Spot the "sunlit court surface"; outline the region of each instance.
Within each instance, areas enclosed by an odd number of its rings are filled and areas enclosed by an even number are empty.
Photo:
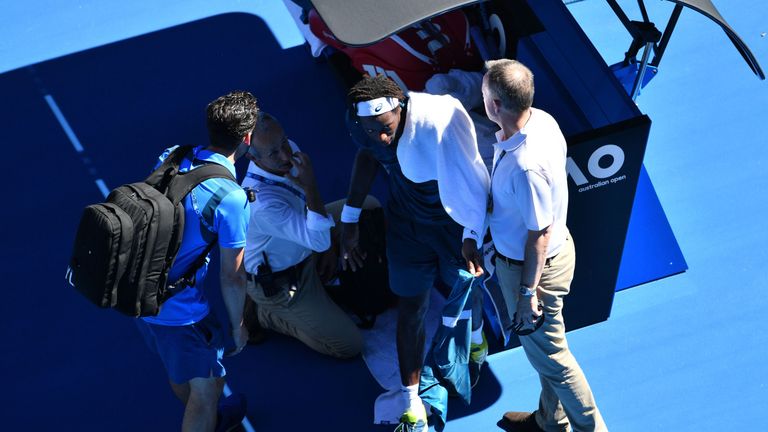
[[[164,148],[179,144],[203,144],[206,139],[204,107],[210,100],[233,89],[251,90],[265,110],[277,115],[292,138],[313,158],[323,198],[328,202],[345,196],[355,149],[343,124],[345,84],[328,62],[313,57],[282,1],[156,2],[81,1],[75,4],[37,0],[0,3],[0,134],[6,153],[7,202],[2,217],[2,273],[6,296],[0,304],[6,385],[2,396],[3,430],[152,431],[178,430],[184,409],[170,390],[160,360],[147,349],[131,318],[90,305],[63,279],[82,207],[102,200],[111,188],[143,178]],[[681,15],[655,77],[636,99],[637,109],[652,120],[609,319],[567,333],[570,346],[586,374],[610,431],[682,431],[767,430],[768,380],[762,371],[768,338],[768,324],[760,317],[768,304],[762,273],[768,240],[763,214],[768,213],[767,84],[753,74],[720,26],[687,8]],[[242,430],[269,431],[329,430],[386,431],[395,426],[373,425],[374,399],[384,391],[361,358],[339,361],[317,354],[295,340],[272,333],[266,341],[226,360],[228,391],[246,394],[250,408]],[[497,341],[468,408],[452,400],[446,431],[494,431],[504,411],[536,410],[540,381],[520,348],[503,350]],[[604,0],[566,1],[568,10],[608,65],[620,61],[632,40]],[[768,5],[758,0],[714,0],[719,11],[764,67],[768,67]],[[648,14],[661,27],[668,21],[673,2],[648,2]],[[215,271],[207,279],[206,290],[218,313],[223,313]],[[636,20],[640,16],[635,0],[618,2]],[[594,240],[576,237],[577,252]],[[384,194],[381,180],[373,193]],[[577,265],[576,273],[595,271]]]

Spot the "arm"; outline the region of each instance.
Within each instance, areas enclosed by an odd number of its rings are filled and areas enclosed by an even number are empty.
[[[546,259],[546,255],[551,234],[551,225],[539,231],[528,231],[527,239],[524,252],[524,263],[522,271],[521,283],[530,287],[538,287]]]
[[[471,237],[464,238],[461,251],[467,265],[467,271],[475,277],[483,276],[484,272],[482,265],[482,257],[475,239]]]
[[[346,203],[347,207],[362,208],[363,203],[370,189],[378,171],[379,163],[368,150],[359,149],[354,162],[349,190]],[[345,270],[349,267],[354,271],[363,265],[363,261],[365,258],[365,253],[359,249],[359,229],[357,223],[346,223],[342,222],[341,231],[341,245],[342,267]]]
[[[220,247],[220,281],[223,300],[227,310],[232,331],[232,335],[236,346],[234,354],[238,353],[243,349],[247,342],[248,338],[248,332],[243,323],[243,313],[245,301],[246,289],[246,279],[243,264],[244,248],[232,248]]]
[[[518,299],[515,324],[520,324],[524,327],[532,327],[534,322],[542,313],[538,308],[538,287],[546,260],[546,255],[551,234],[551,225],[539,231],[535,231],[529,230],[524,251],[524,262],[521,277],[521,286],[534,288],[534,294],[529,297],[523,296],[518,292]]]
[[[307,206],[308,210],[312,211],[323,216],[327,216],[326,210],[318,188],[316,182],[312,187],[305,189]]]
[[[217,233],[220,252],[220,287],[224,303],[227,310],[233,338],[235,343],[235,349],[232,355],[239,353],[247,343],[248,333],[243,324],[243,312],[246,292],[246,283],[245,270],[243,265],[244,249],[249,218],[247,195],[239,188],[235,188],[226,196],[222,200],[216,209],[214,215],[214,224]]]
[[[289,174],[286,175],[295,183],[304,189],[306,196],[306,203],[308,209],[325,217],[327,215],[324,204],[320,195],[312,163],[307,154],[302,152],[295,152],[291,161],[293,167],[297,172],[296,176]]]
[[[291,161],[297,175],[286,174],[286,177],[302,188],[305,193],[307,212],[299,211],[279,193],[275,193],[273,189],[265,189],[260,193],[257,201],[251,204],[251,209],[258,231],[271,236],[287,240],[317,252],[322,252],[330,247],[330,229],[334,224],[332,219],[328,216],[320,194],[311,160],[307,154],[296,151]]]
[[[305,215],[303,211],[299,211],[285,200],[284,196],[266,189],[260,193],[256,202],[252,203],[252,218],[254,227],[250,228],[268,235],[286,240],[305,247],[317,252],[321,252],[329,248],[331,243],[330,236],[330,229],[333,225],[332,220],[310,209]]]
[[[524,263],[521,276],[521,284],[533,289],[533,297],[524,297],[518,292],[519,297],[516,324],[521,324],[525,327],[529,327],[541,313],[538,309],[538,299],[537,290],[546,260],[546,256],[551,235],[553,218],[553,200],[549,181],[541,171],[527,170],[515,178],[516,197],[528,230],[528,234],[524,251]]]
[[[379,168],[379,163],[369,151],[362,149],[358,149],[354,163],[351,178],[350,187],[347,198],[347,205],[352,207],[361,208],[366,197],[370,190]]]
[[[488,196],[490,187],[490,177],[477,148],[477,140],[472,120],[455,97],[448,99],[453,105],[453,113],[443,133],[442,141],[438,149],[437,172],[441,201],[451,217],[458,223],[464,227],[462,251],[469,272],[477,277],[483,275],[482,258],[478,248],[483,238]]]

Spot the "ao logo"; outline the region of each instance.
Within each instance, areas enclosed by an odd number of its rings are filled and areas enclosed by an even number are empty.
[[[612,144],[607,144],[596,149],[589,158],[587,167],[588,171],[594,178],[603,179],[613,176],[622,168],[625,158],[624,152],[619,146]],[[576,164],[571,157],[567,157],[566,168],[567,172],[579,187],[589,182],[581,169]],[[602,168],[599,163],[604,156],[611,156],[612,161],[609,166]]]

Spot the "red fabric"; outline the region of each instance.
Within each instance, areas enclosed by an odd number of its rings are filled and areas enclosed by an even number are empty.
[[[478,70],[482,68],[482,63],[469,37],[469,26],[465,15],[459,10],[447,13],[415,25],[402,31],[396,35],[418,54],[414,54],[397,42],[393,36],[366,47],[351,47],[341,44],[333,35],[314,9],[309,12],[309,23],[311,31],[321,40],[330,46],[345,53],[350,59],[353,67],[365,75],[384,74],[400,85],[403,90],[423,91],[426,81],[436,73],[446,73],[451,69]],[[426,31],[430,23],[434,25],[435,32]],[[443,34],[444,40],[433,33]]]

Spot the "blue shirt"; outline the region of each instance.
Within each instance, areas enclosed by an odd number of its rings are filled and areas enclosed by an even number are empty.
[[[184,275],[218,232],[218,245],[227,248],[241,248],[245,247],[249,215],[247,196],[238,184],[228,179],[216,178],[203,181],[184,198],[185,222],[181,246],[168,277],[169,283],[177,280]],[[157,316],[142,318],[147,322],[160,325],[179,326],[192,324],[201,320],[209,313],[209,304],[201,288],[207,271],[208,258],[197,273],[195,286],[186,287],[162,304],[160,312]],[[194,152],[194,159],[220,164],[228,169],[235,177],[235,167],[227,158],[220,154],[206,150],[202,147],[195,147]],[[181,172],[187,171],[195,167],[190,159],[185,159],[181,164]],[[158,165],[177,147],[171,147],[160,156]]]
[[[433,180],[421,183],[416,183],[410,180],[403,174],[397,156],[397,149],[395,145],[385,146],[370,139],[352,113],[348,110],[346,124],[352,139],[359,147],[370,152],[388,173],[389,193],[387,201],[387,208],[389,213],[414,222],[433,225],[440,225],[447,224],[453,221],[445,210],[440,199],[437,180]],[[403,122],[406,116],[401,116]]]

